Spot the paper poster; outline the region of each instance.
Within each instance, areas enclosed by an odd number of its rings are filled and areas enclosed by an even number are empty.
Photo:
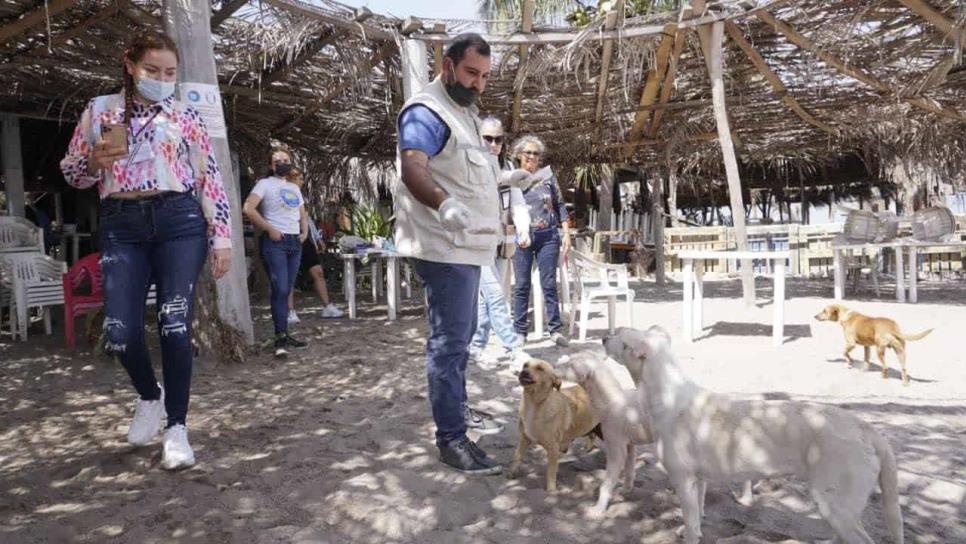
[[[227,138],[227,132],[219,89],[217,85],[197,83],[180,83],[182,101],[199,111],[207,126],[210,138]]]

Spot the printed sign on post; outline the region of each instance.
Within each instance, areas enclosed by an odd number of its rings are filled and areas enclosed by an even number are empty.
[[[218,85],[195,83],[181,83],[180,88],[183,101],[197,110],[204,120],[211,138],[227,138],[227,132]]]

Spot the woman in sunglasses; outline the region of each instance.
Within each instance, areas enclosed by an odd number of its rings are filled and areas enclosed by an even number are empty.
[[[528,310],[531,286],[531,271],[535,260],[539,271],[548,321],[548,326],[552,341],[559,346],[566,346],[569,342],[563,334],[556,280],[556,271],[562,250],[564,257],[569,252],[570,244],[568,214],[558,186],[556,177],[548,171],[540,171],[541,159],[545,151],[545,144],[537,136],[527,135],[520,138],[513,147],[512,157],[517,160],[520,168],[535,175],[522,192],[530,214],[530,247],[521,247],[513,256],[515,279],[515,285],[513,297],[514,327],[518,335],[520,346],[524,344],[529,327]],[[561,227],[563,231],[563,237],[558,231]]]

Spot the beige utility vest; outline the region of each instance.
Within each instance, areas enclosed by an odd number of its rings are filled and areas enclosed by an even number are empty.
[[[398,178],[393,184],[395,223],[395,246],[401,255],[434,262],[488,266],[494,262],[496,247],[503,237],[497,185],[500,170],[497,158],[489,153],[480,135],[480,121],[475,107],[463,108],[450,98],[440,78],[436,79],[405,103],[403,110],[415,104],[424,105],[437,114],[450,129],[449,139],[439,154],[429,159],[428,166],[431,178],[450,195],[467,206],[471,215],[470,227],[463,231],[449,232],[440,224],[438,212],[418,202],[401,180],[400,152],[397,146],[397,164]]]

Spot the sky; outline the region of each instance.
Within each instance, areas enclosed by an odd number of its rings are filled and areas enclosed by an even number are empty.
[[[423,18],[460,19],[477,19],[477,0],[344,0],[340,0],[342,3],[356,7],[364,6],[377,13],[384,14],[391,14],[401,18],[411,15]]]

